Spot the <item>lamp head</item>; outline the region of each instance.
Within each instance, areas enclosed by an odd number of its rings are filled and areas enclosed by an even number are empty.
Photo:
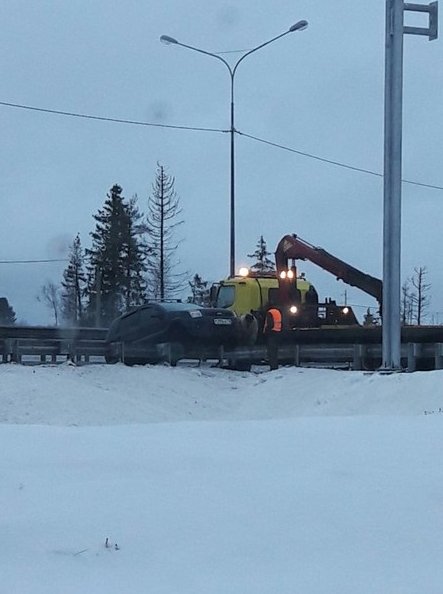
[[[165,44],[177,44],[178,42],[176,39],[166,35],[163,35],[160,37],[160,41]]]
[[[308,22],[305,20],[301,20],[297,22],[289,28],[289,32],[300,31],[306,29],[308,26]]]

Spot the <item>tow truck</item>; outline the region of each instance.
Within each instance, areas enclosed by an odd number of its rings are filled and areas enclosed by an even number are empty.
[[[267,273],[252,273],[246,269],[241,269],[238,275],[226,279],[218,283],[215,293],[214,306],[229,308],[241,317],[252,314],[258,321],[258,327],[262,327],[265,311],[269,305],[273,304],[282,308],[287,327],[291,329],[302,328],[318,328],[360,325],[351,307],[347,305],[338,305],[335,300],[329,299],[320,302],[317,291],[313,285],[308,281],[303,273],[298,274],[296,260],[310,261],[349,285],[356,287],[377,299],[381,313],[382,297],[382,281],[361,271],[319,247],[312,245],[295,234],[286,235],[279,241],[275,253],[276,271]]]

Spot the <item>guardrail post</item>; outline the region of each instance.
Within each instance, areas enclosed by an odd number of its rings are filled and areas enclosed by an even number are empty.
[[[67,349],[68,353],[67,357],[67,361],[72,361],[74,364],[75,360],[75,343],[71,342],[68,342]]]
[[[359,371],[363,370],[363,359],[365,354],[365,350],[364,345],[360,344],[355,344],[353,350],[353,370]]]
[[[443,369],[443,344],[441,343],[436,343],[434,346],[434,366],[436,370],[439,369]]]
[[[10,339],[6,339],[4,342],[4,350],[2,359],[3,363],[7,363],[11,354],[12,348]]]
[[[415,371],[416,367],[414,343],[408,343],[407,346],[407,372],[411,372]]]
[[[417,365],[417,357],[419,357],[421,353],[421,345],[418,343],[407,343],[407,371],[412,372],[416,371]]]
[[[19,340],[17,339],[13,341],[12,340],[11,351],[11,362],[20,363],[21,363],[21,357],[19,353]]]
[[[300,365],[300,346],[299,344],[295,344],[294,347],[293,354],[294,366],[299,367]]]

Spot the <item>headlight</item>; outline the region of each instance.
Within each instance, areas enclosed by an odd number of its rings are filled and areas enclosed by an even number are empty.
[[[280,277],[281,279],[285,279],[286,277],[286,270],[285,272],[284,270],[280,272]]]
[[[294,305],[290,307],[289,310],[291,314],[295,314],[299,311],[298,310],[297,306]]]
[[[202,314],[200,310],[193,310],[189,311],[189,313],[192,318],[198,318],[202,317]]]
[[[247,277],[249,274],[249,269],[246,267],[241,267],[239,270],[239,275],[243,277]]]
[[[289,279],[293,279],[294,277],[294,272],[292,270],[288,270],[287,275],[287,276]]]
[[[350,311],[348,307],[346,306],[347,307],[343,307],[342,312],[343,314],[347,315],[349,312]]]

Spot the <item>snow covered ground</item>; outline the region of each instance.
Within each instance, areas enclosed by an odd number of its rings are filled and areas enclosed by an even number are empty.
[[[50,366],[24,366],[0,364],[0,527],[2,538],[0,592],[26,594],[147,594],[299,594],[441,594],[443,590],[443,481],[443,371],[387,375],[308,369],[285,368],[271,373],[239,373],[204,367]]]

